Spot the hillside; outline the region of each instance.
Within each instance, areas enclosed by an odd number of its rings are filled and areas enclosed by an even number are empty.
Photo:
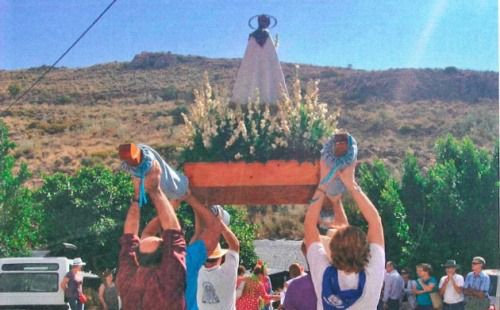
[[[144,141],[163,148],[173,160],[181,122],[180,114],[192,100],[192,90],[199,85],[203,72],[207,71],[214,86],[222,92],[230,92],[239,65],[240,59],[212,59],[194,56],[185,56],[168,53],[141,53],[129,62],[104,64],[78,69],[59,68],[53,71],[19,104],[1,115],[10,127],[12,139],[17,143],[16,156],[28,163],[35,176],[53,171],[73,171],[83,164],[100,162],[117,168],[115,147],[123,141]],[[360,142],[360,159],[367,160],[380,157],[396,170],[406,150],[412,149],[424,163],[432,159],[431,151],[436,138],[449,132],[458,137],[469,135],[481,146],[491,147],[498,138],[498,73],[463,70],[452,67],[441,69],[397,69],[382,71],[366,71],[354,69],[300,65],[299,73],[301,80],[320,79],[320,96],[332,109],[341,108],[340,126],[352,132]],[[0,72],[0,106],[4,107],[12,102],[12,88],[24,89],[42,73],[45,67]],[[295,73],[295,64],[284,63],[283,68],[287,83],[291,82]]]

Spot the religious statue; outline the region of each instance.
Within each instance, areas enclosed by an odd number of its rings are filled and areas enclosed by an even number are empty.
[[[276,18],[264,14],[251,17],[248,24],[253,30],[255,27],[251,24],[257,17],[258,25],[256,30],[249,35],[247,47],[238,72],[232,95],[232,102],[242,104],[247,104],[250,100],[254,100],[257,95],[260,97],[260,103],[272,104],[276,104],[280,97],[284,95],[288,96],[282,69],[277,54],[275,45],[267,28],[272,28],[276,26],[277,22]]]

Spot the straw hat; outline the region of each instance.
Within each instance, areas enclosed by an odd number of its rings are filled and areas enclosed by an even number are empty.
[[[219,258],[223,256],[227,253],[228,249],[222,249],[220,245],[220,243],[218,243],[216,247],[209,256],[208,259],[214,259]]]
[[[84,266],[86,265],[85,261],[84,263],[80,257],[76,257],[78,258],[74,258],[73,261],[72,265],[75,266]]]

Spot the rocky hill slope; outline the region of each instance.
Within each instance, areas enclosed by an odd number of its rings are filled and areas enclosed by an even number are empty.
[[[123,141],[144,141],[163,149],[167,157],[174,161],[182,121],[180,115],[192,101],[192,92],[201,82],[203,72],[208,71],[212,83],[221,92],[230,93],[240,59],[211,59],[202,57],[177,55],[170,53],[141,53],[129,62],[102,64],[79,69],[56,68],[21,102],[0,115],[9,126],[12,138],[17,143],[16,156],[28,163],[35,176],[54,171],[73,171],[81,165],[100,162],[113,167],[117,167],[116,146]],[[341,108],[340,126],[352,132],[360,142],[360,159],[367,160],[381,158],[396,171],[407,150],[415,152],[424,164],[432,159],[432,149],[436,139],[448,133],[459,137],[469,135],[480,145],[490,149],[498,138],[498,73],[461,70],[454,67],[439,69],[396,69],[381,71],[367,71],[348,68],[324,67],[300,64],[299,72],[300,80],[320,79],[320,98],[333,109]],[[9,105],[17,93],[27,88],[46,68],[40,67],[24,70],[0,71],[0,108]],[[282,63],[287,84],[292,81],[296,70],[296,64]]]

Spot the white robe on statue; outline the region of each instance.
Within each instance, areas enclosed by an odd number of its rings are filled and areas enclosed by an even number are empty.
[[[232,102],[242,104],[247,104],[251,100],[255,99],[256,89],[259,90],[260,103],[276,104],[284,91],[287,97],[287,92],[284,77],[272,38],[269,36],[263,46],[259,45],[254,37],[250,36],[245,54],[241,63],[233,90]]]

